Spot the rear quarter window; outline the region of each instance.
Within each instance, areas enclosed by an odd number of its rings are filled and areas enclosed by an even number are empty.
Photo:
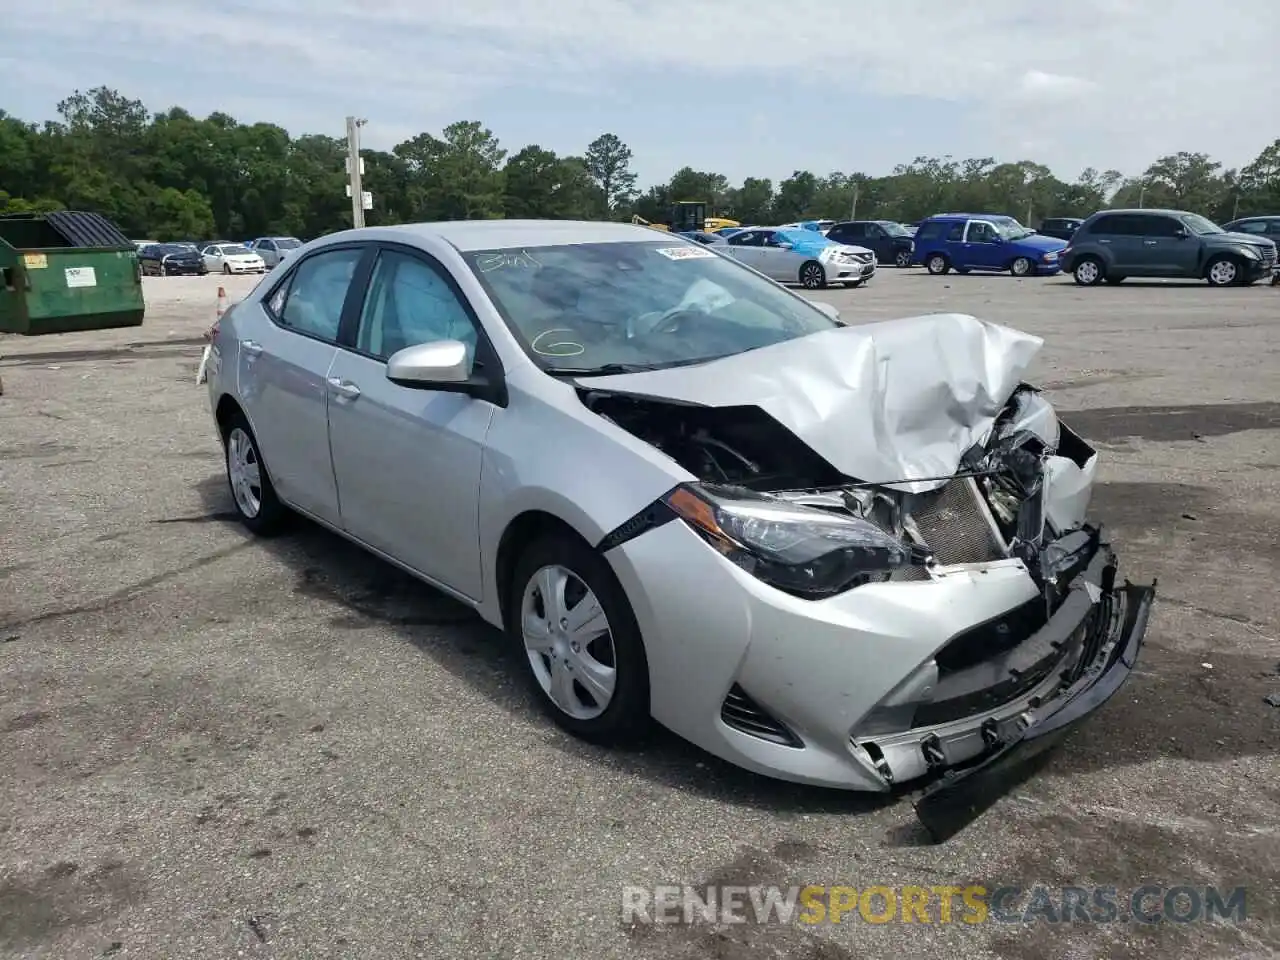
[[[937,221],[933,221],[924,224],[917,230],[917,240],[931,240],[941,238],[948,225]]]

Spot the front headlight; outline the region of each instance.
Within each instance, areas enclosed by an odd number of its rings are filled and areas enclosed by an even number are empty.
[[[1251,247],[1244,247],[1240,250],[1245,256],[1251,259],[1260,260],[1262,259],[1262,254],[1258,249]]]
[[[833,595],[869,582],[887,580],[892,571],[913,563],[912,549],[868,520],[790,504],[777,498],[741,488],[688,483],[676,488],[665,499],[666,505],[716,549],[741,568],[777,589],[809,599]]]

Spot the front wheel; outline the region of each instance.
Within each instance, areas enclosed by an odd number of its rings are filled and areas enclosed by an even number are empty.
[[[232,271],[229,264],[224,264],[222,269],[223,275],[231,275]]]
[[[941,254],[933,254],[928,257],[926,261],[926,269],[932,275],[943,275],[949,272],[950,268],[950,264],[947,258]]]
[[[862,286],[865,282],[865,280],[858,280],[852,281],[845,284],[847,288],[857,288]]]
[[[895,265],[899,268],[907,268],[911,266],[912,254],[910,250],[901,250],[896,253],[894,259]]]
[[[1034,271],[1034,264],[1029,257],[1018,257],[1011,262],[1010,269],[1012,275],[1016,277],[1023,277],[1030,276]]]
[[[1087,286],[1097,285],[1103,281],[1105,273],[1102,263],[1096,257],[1085,257],[1078,262],[1073,271],[1073,278],[1077,284]]]
[[[819,262],[809,261],[802,266],[799,273],[799,282],[806,289],[821,289],[826,287],[827,283],[825,270]]]
[[[1226,256],[1219,256],[1210,261],[1207,266],[1205,276],[1211,286],[1226,286],[1233,285],[1239,282],[1241,275],[1239,264],[1233,258]]]
[[[525,656],[536,697],[555,722],[576,736],[600,744],[615,744],[635,740],[650,729],[648,666],[643,643],[629,602],[605,560],[588,545],[567,534],[552,534],[532,543],[516,563],[508,599],[507,632]]]

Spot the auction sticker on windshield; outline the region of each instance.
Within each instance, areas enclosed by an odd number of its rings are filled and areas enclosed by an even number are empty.
[[[718,255],[702,246],[688,246],[686,247],[656,248],[656,252],[672,260],[694,259],[701,258],[713,258]]]

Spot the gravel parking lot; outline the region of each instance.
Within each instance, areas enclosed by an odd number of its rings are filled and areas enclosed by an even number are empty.
[[[818,294],[860,321],[952,310],[1019,327],[1047,339],[1033,375],[1074,426],[1106,453],[1094,512],[1113,527],[1127,574],[1161,584],[1144,654],[1130,683],[1034,777],[944,847],[920,845],[910,804],[778,784],[742,773],[664,735],[636,753],[608,753],[567,738],[538,713],[500,636],[455,604],[309,524],[275,542],[254,541],[235,523],[203,390],[192,382],[219,283],[236,299],[258,278],[147,278],[148,318],[143,328],[42,338],[0,337],[0,771],[0,955],[16,957],[590,957],[715,958],[990,957],[1265,956],[1280,948],[1274,879],[1280,875],[1280,710],[1263,701],[1280,690],[1280,289],[1155,283],[1082,290],[1068,281],[882,271],[868,288]],[[881,885],[1248,886],[1246,923],[882,924],[629,928],[619,921],[622,886],[688,882]]]

